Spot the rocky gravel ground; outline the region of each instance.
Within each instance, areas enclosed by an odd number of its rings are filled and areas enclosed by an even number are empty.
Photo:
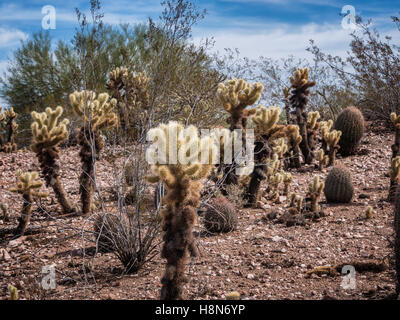
[[[364,138],[358,155],[343,159],[339,156],[337,162],[350,169],[355,189],[355,195],[350,205],[328,205],[322,195],[321,206],[326,216],[304,226],[291,226],[274,223],[267,217],[272,211],[283,212],[289,201],[283,198],[283,204],[276,205],[262,197],[259,209],[240,209],[238,230],[220,235],[203,235],[200,218],[196,233],[201,256],[191,260],[186,269],[188,281],[185,287],[185,296],[189,299],[223,299],[225,294],[232,291],[238,291],[244,299],[384,299],[394,293],[393,228],[393,206],[385,201],[388,192],[389,180],[387,173],[391,155],[392,134],[368,132]],[[19,196],[7,190],[14,185],[17,170],[39,170],[35,155],[27,150],[13,154],[0,154],[0,202],[6,206],[9,217],[8,221],[0,220],[0,298],[4,299],[8,297],[7,285],[11,284],[18,288],[21,299],[158,299],[161,279],[164,271],[164,262],[158,255],[135,275],[125,275],[120,261],[113,254],[82,255],[81,248],[91,246],[89,242],[83,240],[81,229],[91,230],[91,218],[61,216],[52,191],[48,190],[50,196],[35,205],[31,223],[31,228],[40,227],[39,231],[14,240],[4,235],[6,230],[16,226],[22,203]],[[60,158],[63,185],[75,204],[79,204],[78,183],[80,166],[77,147],[63,150]],[[345,289],[342,284],[345,279],[341,274],[306,274],[315,267],[367,262],[374,261],[387,267],[381,270],[368,270],[355,273],[355,289]],[[291,189],[302,196],[306,194],[308,184],[316,174],[325,179],[330,168],[318,171],[313,165],[292,173],[295,179]],[[98,179],[101,190],[108,190],[112,187],[113,167],[105,159],[98,162]],[[42,267],[55,264],[57,288],[44,291],[39,285],[43,278]],[[374,218],[369,220],[363,217],[368,204],[374,208]]]

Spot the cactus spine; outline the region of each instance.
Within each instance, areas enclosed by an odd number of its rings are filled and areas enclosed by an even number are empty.
[[[291,185],[293,181],[293,177],[290,173],[286,172],[284,172],[283,175],[284,190],[283,194],[288,197],[290,189],[290,185]]]
[[[63,108],[60,106],[53,110],[50,108],[46,108],[45,112],[41,113],[33,112],[31,114],[34,121],[31,126],[33,136],[33,140],[31,146],[31,150],[36,153],[46,182],[46,185],[52,187],[64,213],[70,213],[75,211],[70,202],[60,180],[59,171],[59,166],[56,161],[59,159],[59,144],[67,139],[68,135],[67,126],[69,123],[68,119],[64,119],[62,122],[57,123],[63,112]]]
[[[16,229],[15,232],[16,235],[23,235],[27,228],[30,221],[32,206],[35,197],[45,197],[48,195],[35,190],[42,188],[43,182],[38,179],[38,172],[29,172],[23,173],[20,169],[17,175],[17,179],[18,179],[16,188],[11,188],[10,191],[16,193],[21,194],[23,198],[23,207],[19,221],[19,224]]]
[[[163,258],[167,259],[166,271],[162,279],[161,300],[177,300],[182,299],[182,287],[184,280],[184,270],[188,254],[196,255],[196,250],[192,229],[196,222],[197,215],[195,209],[200,205],[200,192],[202,188],[201,180],[210,172],[216,154],[216,150],[212,137],[200,138],[196,127],[190,125],[185,131],[182,125],[170,121],[168,125],[163,124],[156,128],[150,130],[149,135],[157,138],[163,145],[167,145],[172,132],[176,138],[176,151],[178,155],[183,152],[187,154],[194,147],[195,151],[191,153],[186,165],[177,160],[175,165],[171,160],[173,156],[170,152],[171,148],[166,148],[165,159],[161,159],[160,155],[147,151],[153,164],[151,168],[153,176],[148,177],[148,181],[152,183],[163,182],[167,190],[167,195],[163,198],[164,207],[161,212],[164,235],[164,245],[161,253]],[[203,155],[209,161],[198,161]]]
[[[319,210],[319,199],[323,191],[325,186],[324,182],[320,182],[319,177],[320,176],[315,176],[312,183],[309,184],[308,189],[308,196],[311,200],[311,208],[312,212],[318,212]]]
[[[316,83],[308,80],[309,76],[309,71],[308,67],[303,69],[300,69],[295,72],[294,77],[290,77],[291,86],[292,90],[291,92],[290,103],[294,114],[296,114],[297,121],[302,139],[300,144],[300,148],[304,157],[305,164],[311,164],[314,158],[314,155],[308,140],[307,123],[307,117],[306,106],[308,102],[308,97],[310,93],[309,88],[315,86]]]
[[[340,153],[344,156],[348,156],[353,154],[357,151],[360,141],[364,134],[364,118],[360,110],[355,107],[348,107],[341,112],[338,116],[336,120],[334,125],[334,129],[343,132],[340,141]]]
[[[82,164],[82,172],[80,176],[80,190],[82,206],[82,214],[85,215],[89,213],[92,207],[92,200],[94,188],[95,174],[95,162],[98,158],[100,153],[104,146],[104,140],[100,133],[102,128],[115,126],[118,122],[116,114],[112,111],[118,102],[114,99],[109,100],[109,95],[105,93],[100,94],[96,100],[96,94],[92,91],[80,91],[69,95],[70,103],[74,111],[84,122],[84,124],[79,133],[78,140],[81,147],[80,155]]]
[[[234,79],[227,81],[225,84],[220,82],[217,92],[217,96],[224,109],[230,114],[228,121],[229,122],[231,131],[237,130],[241,130],[243,146],[246,146],[246,130],[248,117],[254,115],[257,111],[254,109],[245,109],[249,106],[253,105],[260,99],[263,89],[263,85],[260,83],[255,83],[251,88],[251,84],[242,79]],[[225,165],[224,172],[225,177],[224,186],[232,184],[238,184],[238,177],[235,173],[235,168],[236,164],[233,158],[232,165]]]

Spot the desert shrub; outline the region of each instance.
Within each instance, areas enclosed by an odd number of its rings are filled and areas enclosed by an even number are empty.
[[[103,252],[110,252],[117,256],[125,268],[126,273],[135,273],[148,261],[154,257],[156,246],[154,240],[158,233],[159,224],[158,219],[154,217],[146,230],[140,230],[135,222],[135,218],[131,216],[107,213],[97,215],[94,222],[94,239],[99,250]]]
[[[334,167],[329,173],[326,179],[325,184],[324,193],[328,203],[349,203],[353,196],[354,192],[354,188],[352,184],[351,175],[347,169],[343,167]]]
[[[348,107],[341,112],[337,118],[334,124],[334,129],[342,132],[339,142],[340,149],[337,151],[344,156],[352,155],[356,152],[360,142],[364,134],[365,127],[364,118],[360,110],[355,107]]]
[[[207,205],[208,207],[204,217],[204,225],[207,231],[211,233],[223,233],[230,232],[236,229],[237,225],[238,215],[237,210],[233,204],[229,200],[224,197],[219,197],[211,200]]]

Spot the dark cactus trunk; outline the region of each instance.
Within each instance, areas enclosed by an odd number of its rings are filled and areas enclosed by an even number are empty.
[[[82,172],[80,176],[80,189],[82,208],[82,214],[85,215],[89,213],[92,207],[92,201],[94,188],[95,174],[95,162],[98,158],[100,153],[104,146],[104,142],[103,139],[97,131],[93,132],[83,128],[82,127],[79,136],[79,143],[81,147],[80,155],[82,164]]]
[[[37,154],[41,169],[46,182],[46,186],[51,186],[53,189],[58,201],[62,208],[64,213],[70,213],[75,212],[75,209],[73,208],[61,183],[59,175],[59,166],[56,161],[59,157],[59,150],[57,147],[53,147],[49,149],[44,149],[38,148],[38,152]]]
[[[23,194],[23,208],[21,213],[21,217],[19,219],[19,224],[16,229],[15,231],[15,235],[18,236],[23,236],[26,231],[30,221],[32,204],[33,202],[33,198],[31,194],[27,194]]]
[[[160,299],[163,300],[182,300],[183,285],[185,280],[184,271],[189,254],[196,255],[197,251],[194,244],[193,227],[196,224],[197,216],[195,209],[200,203],[198,194],[191,193],[190,188],[190,181],[189,184],[179,186],[177,189],[168,191],[165,202],[169,203],[164,210],[163,228],[164,234],[163,238],[164,242],[163,248],[161,254],[167,261],[165,273],[161,281],[162,285]],[[188,193],[192,195],[187,199]]]
[[[254,156],[254,160],[255,166],[253,171],[250,176],[251,178],[246,195],[246,200],[248,201],[247,206],[252,207],[256,206],[259,194],[259,191],[262,181],[266,179],[267,175],[267,170],[266,159],[271,157],[272,153],[271,149],[267,141],[267,137],[260,137],[262,138],[255,143]]]

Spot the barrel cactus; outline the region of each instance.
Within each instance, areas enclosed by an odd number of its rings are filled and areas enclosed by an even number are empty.
[[[236,208],[229,200],[224,197],[219,197],[214,199],[210,202],[209,206],[205,214],[204,221],[204,226],[208,232],[213,233],[230,232],[236,229],[237,225],[237,221],[238,217]]]
[[[365,128],[364,118],[360,110],[355,107],[348,107],[341,112],[336,120],[334,125],[334,129],[343,132],[339,143],[340,147],[339,152],[344,156],[348,156],[353,154],[357,151],[360,141],[364,134]]]
[[[354,189],[352,184],[351,175],[347,169],[343,167],[334,167],[329,173],[326,179],[325,184],[324,193],[328,203],[349,203],[352,198],[354,193]]]

